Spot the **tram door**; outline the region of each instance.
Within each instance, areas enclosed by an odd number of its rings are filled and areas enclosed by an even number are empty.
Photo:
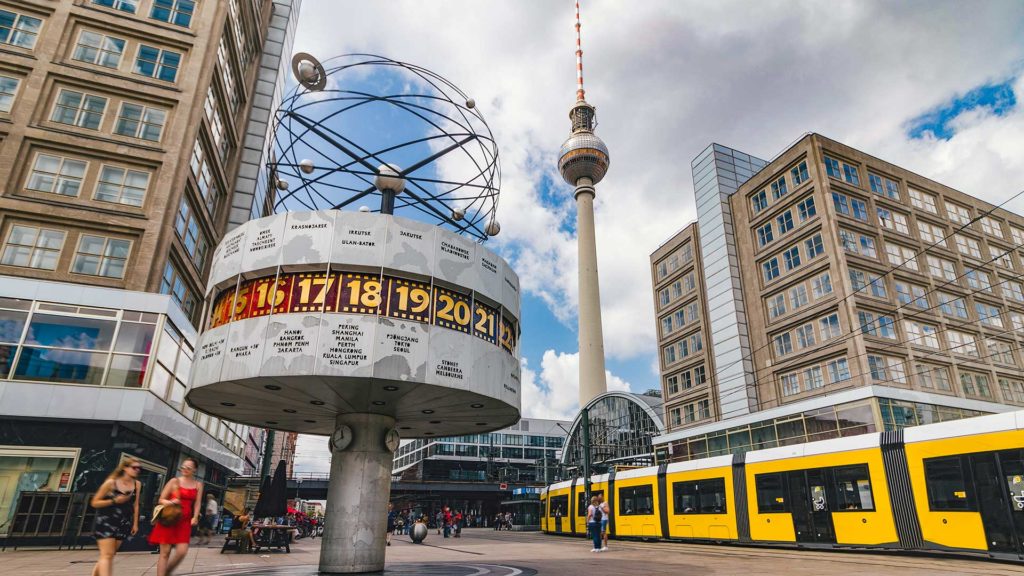
[[[830,484],[827,469],[797,471],[788,473],[789,495],[796,538],[796,542],[819,543],[836,543],[831,514],[831,499],[828,488]]]
[[[1020,451],[1008,451],[1000,453],[985,453],[971,455],[971,461],[978,506],[990,551],[1017,554],[1021,553],[1022,541],[1024,533],[1024,469],[1022,465]]]

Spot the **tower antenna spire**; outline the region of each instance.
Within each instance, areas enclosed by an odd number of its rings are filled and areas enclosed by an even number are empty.
[[[585,93],[583,81],[583,67],[582,60],[583,52],[581,46],[581,25],[579,0],[575,2],[576,12],[576,21],[575,25],[576,35],[576,53],[577,75],[577,101],[585,101]]]

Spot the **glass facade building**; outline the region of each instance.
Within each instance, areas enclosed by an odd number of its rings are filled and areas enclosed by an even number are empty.
[[[662,402],[661,397],[620,392],[609,392],[595,398],[585,408],[588,414],[589,424],[591,466],[593,473],[601,473],[616,465],[649,465],[655,462],[652,439],[664,432],[662,417]],[[570,476],[583,467],[584,444],[582,412],[572,423],[562,456],[561,462]]]

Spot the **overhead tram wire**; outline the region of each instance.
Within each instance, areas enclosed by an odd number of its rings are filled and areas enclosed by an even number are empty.
[[[915,254],[913,258],[905,260],[898,265],[890,267],[878,277],[883,278],[903,267],[911,259],[915,260],[922,255],[928,250],[944,243],[958,233],[966,229],[971,225],[990,215],[1010,202],[1024,195],[1024,188],[1022,190],[1013,195],[1002,202],[957,228],[951,233],[939,240],[928,245]],[[716,367],[716,372],[730,368],[747,360],[753,360],[753,355],[771,345],[769,342],[747,353],[739,359],[732,362],[723,367]],[[850,298],[867,288],[871,283],[851,292],[837,302],[837,304],[841,304]],[[818,218],[823,218],[820,214]]]

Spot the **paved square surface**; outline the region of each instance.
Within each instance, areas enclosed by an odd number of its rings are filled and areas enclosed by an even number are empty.
[[[432,531],[423,545],[412,544],[407,537],[396,537],[387,555],[387,572],[399,576],[530,576],[534,574],[558,576],[656,575],[687,576],[720,575],[851,576],[855,575],[902,576],[971,575],[1023,576],[1024,565],[944,557],[929,557],[853,552],[827,552],[668,543],[612,542],[608,552],[591,553],[589,543],[581,538],[546,536],[536,533],[498,532],[487,529],[465,529],[462,538],[444,539]],[[300,540],[288,555],[282,552],[240,555],[232,552],[220,554],[220,546],[192,547],[188,557],[175,576],[232,576],[245,574],[253,576],[312,576],[318,559],[320,540]],[[0,575],[90,575],[96,554],[94,550],[59,551],[22,549],[0,553]],[[154,576],[156,555],[135,552],[118,555],[114,572],[119,576]]]

